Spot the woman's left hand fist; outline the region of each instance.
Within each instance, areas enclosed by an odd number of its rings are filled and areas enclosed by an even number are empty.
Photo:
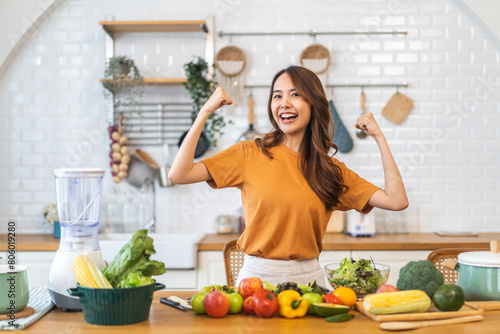
[[[356,128],[361,130],[368,135],[374,137],[381,133],[381,131],[372,113],[368,112],[358,118],[356,123],[355,126]]]

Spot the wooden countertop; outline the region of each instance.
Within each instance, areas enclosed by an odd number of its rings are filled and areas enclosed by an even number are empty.
[[[348,235],[337,233],[327,233],[324,238],[323,243],[324,250],[432,250],[442,248],[489,248],[489,241],[493,239],[500,240],[500,233],[481,233],[477,236],[467,237],[444,237],[431,233],[389,234],[379,234],[372,237],[361,237],[355,238]],[[59,246],[59,240],[50,235],[22,234],[16,234],[16,251],[56,251]],[[199,251],[221,251],[226,243],[231,240],[239,238],[239,234],[207,234],[201,241],[198,248]],[[8,251],[7,236],[3,233],[0,237],[0,251]]]
[[[339,233],[327,233],[323,240],[323,244],[324,250],[432,250],[442,248],[485,248],[489,249],[491,239],[500,240],[500,233],[482,233],[477,236],[465,237],[445,237],[439,236],[433,233],[390,234],[380,234],[373,237],[353,237]],[[239,238],[239,234],[220,235],[214,234],[208,234],[200,241],[199,250],[208,251],[214,251],[221,250],[228,241]]]
[[[25,329],[23,333],[51,334],[74,333],[82,334],[93,333],[199,333],[215,334],[254,333],[293,333],[297,334],[322,333],[330,334],[334,332],[363,334],[382,333],[389,333],[380,329],[378,323],[355,311],[349,311],[356,316],[353,320],[343,323],[328,323],[325,319],[314,316],[307,316],[302,318],[288,319],[278,316],[266,319],[260,318],[254,315],[241,314],[237,315],[228,315],[223,318],[217,319],[211,318],[205,315],[196,315],[193,311],[184,312],[160,303],[158,298],[169,296],[173,294],[182,298],[186,298],[192,295],[193,291],[156,291],[154,295],[152,306],[148,320],[138,324],[119,326],[100,326],[88,324],[84,320],[82,312],[63,312],[59,309],[52,310],[37,322]],[[478,322],[430,327],[415,330],[414,333],[437,334],[451,332],[455,334],[472,333],[497,333],[500,326],[500,311],[488,311],[484,313],[484,320]]]

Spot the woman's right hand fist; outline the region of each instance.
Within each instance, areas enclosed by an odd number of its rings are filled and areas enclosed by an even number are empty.
[[[209,115],[221,107],[225,105],[230,105],[234,102],[232,100],[226,92],[221,87],[217,87],[216,89],[211,96],[206,102],[200,111],[208,112]]]

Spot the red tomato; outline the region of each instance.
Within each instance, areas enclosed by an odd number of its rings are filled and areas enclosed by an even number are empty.
[[[250,314],[254,314],[253,301],[253,296],[250,296],[246,298],[243,303],[243,308],[245,312],[245,313]]]
[[[323,302],[326,303],[341,305],[342,305],[342,303],[339,298],[332,293],[328,293],[328,294],[323,295]]]
[[[261,289],[254,293],[252,301],[253,305],[254,312],[259,316],[264,318],[268,318],[274,316],[278,309],[278,301],[274,293],[270,291],[265,289]]]

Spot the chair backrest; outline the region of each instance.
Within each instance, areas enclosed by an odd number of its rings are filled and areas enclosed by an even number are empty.
[[[243,265],[244,257],[245,254],[238,248],[236,244],[237,240],[230,240],[225,246],[223,250],[224,261],[226,276],[227,286],[234,287],[236,283],[239,271]]]
[[[442,266],[445,259],[457,259],[459,254],[464,252],[481,251],[489,251],[489,249],[469,248],[447,248],[445,249],[439,249],[432,252],[428,255],[427,260],[431,261],[436,267],[444,276],[444,283],[446,284],[450,283],[455,284],[458,282],[458,271],[448,269]]]

